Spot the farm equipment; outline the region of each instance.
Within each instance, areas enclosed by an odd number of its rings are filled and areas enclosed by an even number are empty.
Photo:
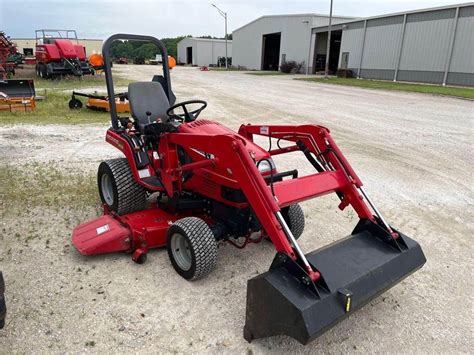
[[[36,106],[35,93],[35,89],[33,80],[16,80],[11,79],[7,80],[0,80],[0,111],[7,111],[11,112],[18,111],[22,111],[26,112],[35,110]]]
[[[128,60],[129,61],[127,57],[120,57],[116,59],[115,62],[117,64],[128,64]]]
[[[104,68],[104,62],[102,54],[94,53],[89,57],[88,61],[91,67],[96,71],[102,71]]]
[[[76,97],[84,97],[88,98],[86,106],[89,109],[97,111],[104,111],[109,112],[110,110],[109,97],[102,95],[81,93],[79,92],[73,91],[69,104],[69,109],[81,109],[83,106],[82,102]],[[130,109],[128,100],[127,93],[119,93],[114,95],[115,101],[115,106],[118,113],[130,112]]]
[[[150,65],[157,65],[161,63],[162,63],[162,56],[160,55],[156,55],[155,59],[152,59],[148,61]],[[176,59],[173,57],[169,55],[168,58],[168,66],[170,70],[174,68],[176,65]]]
[[[0,31],[0,80],[5,80],[14,75],[15,73],[15,69],[18,64],[18,56],[19,56],[16,45],[14,44],[4,32]]]
[[[55,78],[64,75],[82,76],[86,74],[91,74],[92,70],[87,60],[85,47],[79,44],[75,30],[36,30],[36,72],[39,77],[44,78]]]
[[[112,125],[106,133],[106,141],[122,152],[125,158],[106,160],[100,164],[98,170],[98,189],[105,211],[101,217],[76,227],[72,235],[72,242],[81,254],[88,255],[117,252],[130,252],[135,263],[144,263],[149,249],[166,246],[171,263],[177,273],[187,280],[196,280],[208,275],[216,266],[219,243],[228,243],[239,248],[268,239],[277,250],[269,271],[248,280],[247,308],[244,336],[247,341],[275,335],[288,335],[306,344],[423,265],[425,258],[420,246],[413,240],[389,225],[368,197],[359,178],[334,141],[328,129],[317,125],[242,125],[237,133],[217,122],[197,118],[208,104],[200,99],[171,104],[172,91],[167,60],[163,62],[163,74],[160,81],[130,83],[128,90],[132,117],[119,117],[113,100],[110,107]],[[296,241],[304,232],[304,216],[299,202],[335,192],[340,200],[339,208],[353,207],[360,220],[349,236],[321,249],[305,254]],[[152,42],[167,56],[165,45],[153,37],[119,34],[106,39],[103,49],[108,97],[115,97],[108,50],[112,42],[123,39]],[[301,177],[297,170],[278,171],[272,158],[279,155],[299,152],[315,172]],[[254,143],[255,136],[262,136],[270,141],[277,140],[277,144],[267,150]],[[147,195],[153,193],[157,201],[147,201]]]

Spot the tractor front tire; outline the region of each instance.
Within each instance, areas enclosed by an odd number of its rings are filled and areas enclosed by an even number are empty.
[[[179,275],[188,280],[196,280],[202,278],[212,272],[216,265],[217,261],[217,242],[213,233],[209,226],[202,219],[195,217],[185,217],[173,223],[168,230],[167,237],[167,248],[169,257],[174,268]]]
[[[303,210],[299,204],[295,204],[290,206],[283,209],[282,214],[295,239],[298,239],[302,234],[304,230],[305,224],[305,219]]]
[[[122,158],[103,161],[98,167],[98,185],[100,197],[103,203],[107,204],[110,210],[115,212],[119,215],[123,215],[145,209],[146,205],[146,192],[145,188],[138,184],[135,179],[126,158]]]

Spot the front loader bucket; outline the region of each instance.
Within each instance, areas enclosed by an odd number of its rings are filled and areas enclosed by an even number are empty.
[[[322,277],[319,281],[309,287],[295,271],[299,266],[283,254],[277,255],[269,271],[248,281],[246,321],[244,331],[246,341],[276,335],[288,335],[303,344],[310,342],[356,310],[396,284],[422,266],[426,260],[420,246],[413,240],[402,234],[394,242],[384,230],[368,220],[361,220],[350,236],[306,255],[312,267],[320,272]]]
[[[10,98],[30,98],[35,96],[35,91],[34,84],[33,80],[15,80],[11,79],[9,80],[0,80],[0,93],[4,94]]]

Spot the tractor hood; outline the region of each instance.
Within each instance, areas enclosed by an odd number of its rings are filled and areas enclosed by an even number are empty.
[[[226,127],[217,122],[212,121],[203,119],[198,119],[198,120],[180,125],[179,131],[182,133],[188,133],[210,135],[208,136],[217,135],[221,135],[225,134],[232,135],[237,135],[237,133]],[[269,158],[270,154],[265,150],[256,144],[249,140],[248,140],[241,136],[238,137],[246,141],[246,146],[249,152],[254,156],[256,161],[259,161],[265,158]]]

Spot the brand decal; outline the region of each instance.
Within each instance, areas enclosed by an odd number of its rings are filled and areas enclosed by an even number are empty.
[[[108,224],[105,225],[97,228],[96,229],[97,235],[103,234],[104,233],[110,230],[110,228]]]
[[[124,144],[115,138],[109,135],[107,135],[107,141],[118,148],[119,149],[123,151],[124,146],[122,145]]]

